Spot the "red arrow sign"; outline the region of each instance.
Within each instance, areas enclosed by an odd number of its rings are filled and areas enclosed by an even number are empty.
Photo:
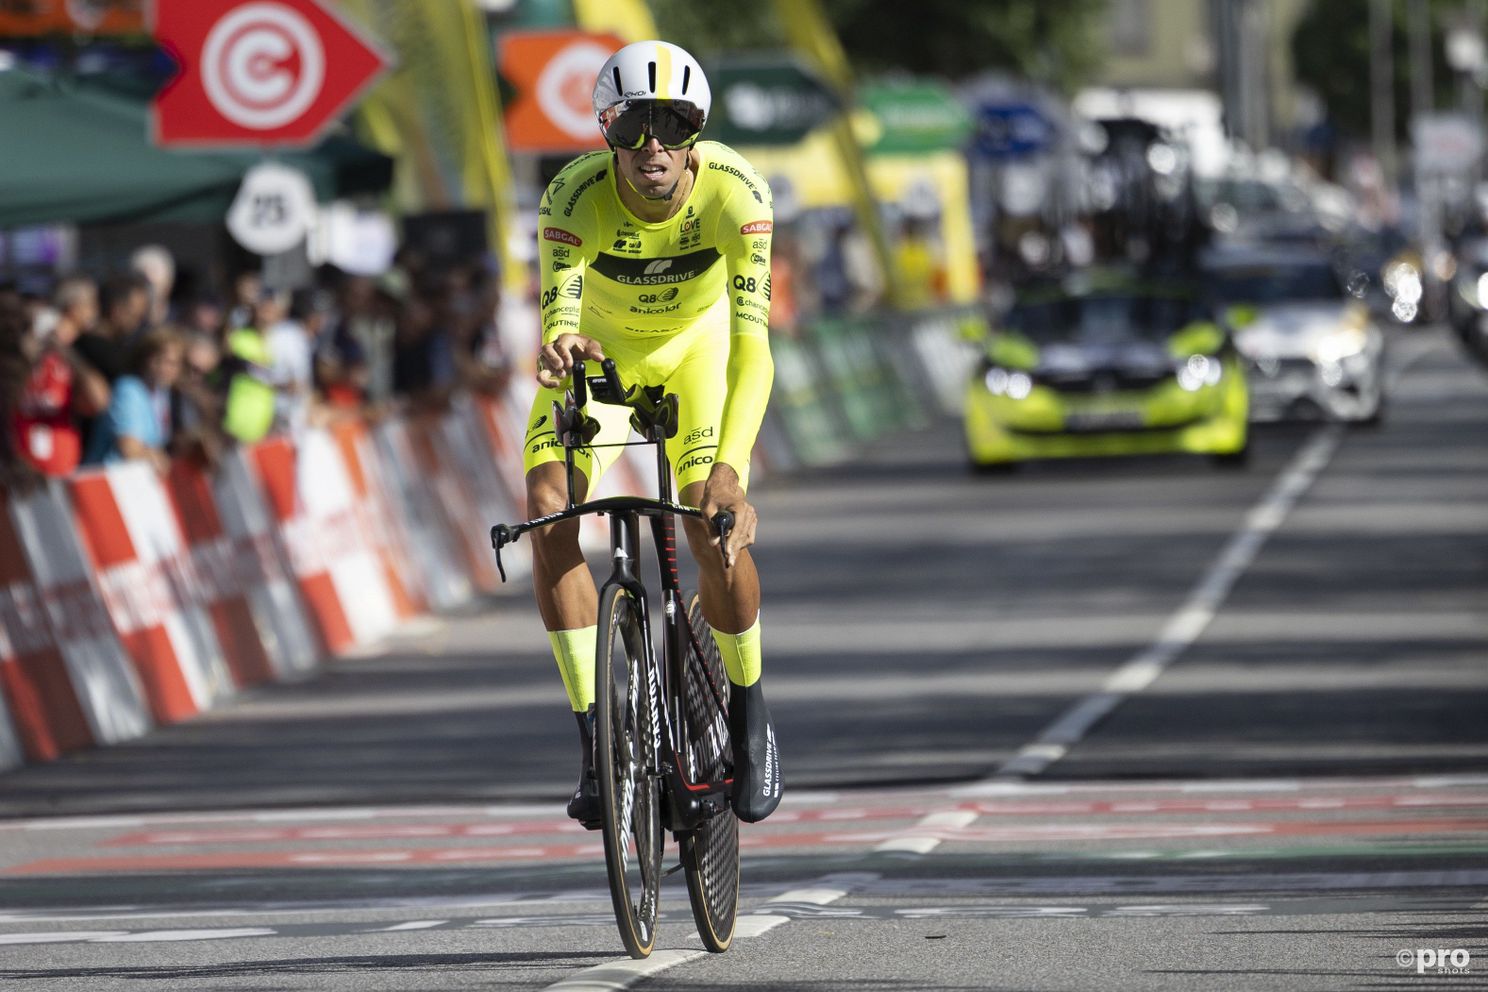
[[[155,140],[158,145],[225,146],[298,146],[312,143],[391,62],[375,44],[321,0],[155,0],[154,36],[184,68],[157,97],[153,108]]]

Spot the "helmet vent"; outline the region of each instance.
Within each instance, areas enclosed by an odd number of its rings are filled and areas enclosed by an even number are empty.
[[[688,87],[690,76],[690,66],[684,66],[681,87],[681,92],[685,95]]]
[[[648,62],[649,84],[650,93],[654,94],[656,90],[656,62]]]
[[[619,65],[612,66],[612,72],[615,84],[617,94],[623,94],[624,88],[622,84]]]

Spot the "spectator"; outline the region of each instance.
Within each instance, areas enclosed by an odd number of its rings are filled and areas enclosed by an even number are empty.
[[[176,276],[174,259],[169,250],[157,243],[137,248],[130,257],[130,270],[144,277],[151,287],[151,305],[147,323],[152,327],[164,326],[171,317],[171,298]]]
[[[167,448],[173,434],[171,390],[180,376],[183,350],[180,338],[170,330],[156,330],[145,335],[135,347],[129,373],[120,377],[115,384],[107,411],[98,421],[98,428],[89,440],[88,463],[108,463],[126,459],[147,460],[163,473],[169,466]]]
[[[81,461],[84,438],[80,416],[93,417],[108,407],[111,391],[105,378],[79,357],[72,347],[82,333],[91,330],[98,320],[97,288],[90,278],[76,276],[63,280],[54,296],[56,318],[49,331],[40,340],[40,347],[18,396],[11,424],[16,453],[38,471],[50,476],[64,476],[73,472]]]
[[[244,271],[237,276],[234,282],[233,304],[227,315],[226,330],[228,333],[253,324],[255,309],[263,292],[262,276],[257,271]]]
[[[269,381],[276,391],[276,428],[298,436],[308,425],[313,389],[313,340],[326,321],[326,312],[332,307],[329,297],[316,291],[302,291],[292,296],[289,311],[264,329],[270,361]]]
[[[11,423],[18,397],[29,373],[30,364],[28,354],[29,322],[20,298],[10,287],[0,285],[0,416],[6,424]],[[14,439],[10,430],[0,430],[0,485],[12,485],[35,478],[35,474],[15,450]]]
[[[391,270],[375,282],[362,277],[350,277],[343,286],[341,311],[347,323],[346,331],[357,344],[365,367],[365,398],[369,404],[380,405],[390,401],[393,391],[393,344],[399,311],[409,298],[408,280],[401,271]]]
[[[259,297],[245,323],[228,332],[222,369],[226,385],[225,413],[223,425],[227,433],[243,443],[253,443],[265,437],[272,428],[275,414],[275,391],[270,379],[271,355],[263,329],[276,323],[287,315],[287,300],[281,291],[260,289]]]
[[[437,403],[454,384],[455,378],[454,356],[448,331],[438,320],[438,311],[431,294],[426,290],[410,297],[399,316],[393,350],[393,392],[421,403]]]
[[[174,428],[172,453],[190,458],[202,464],[214,464],[223,442],[222,424],[224,401],[217,374],[222,353],[215,337],[190,330],[183,338],[184,346],[182,373],[172,393],[171,417]]]
[[[329,405],[338,410],[358,410],[366,400],[370,372],[365,353],[361,344],[351,331],[349,318],[343,313],[330,318],[314,341],[314,374],[317,387]]]
[[[101,296],[103,318],[97,327],[79,335],[75,347],[79,354],[111,383],[127,372],[134,338],[145,324],[150,308],[150,283],[136,273],[113,276],[104,284]]]

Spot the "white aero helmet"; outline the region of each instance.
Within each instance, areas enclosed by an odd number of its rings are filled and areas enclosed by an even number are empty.
[[[663,41],[640,41],[621,48],[600,68],[593,94],[593,107],[606,141],[615,147],[638,148],[652,135],[668,148],[684,148],[695,142],[707,119],[711,105],[711,94],[707,79],[697,60],[679,46]]]

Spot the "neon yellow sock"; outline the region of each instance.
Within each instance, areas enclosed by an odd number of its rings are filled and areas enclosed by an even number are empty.
[[[594,669],[596,656],[597,624],[585,627],[558,631],[548,631],[548,636],[572,709],[576,712],[583,712],[594,703]]]
[[[723,633],[710,626],[710,630],[717,646],[731,682],[744,687],[752,685],[760,678],[762,670],[761,637],[760,621],[758,617],[755,622],[747,631],[736,634]]]

